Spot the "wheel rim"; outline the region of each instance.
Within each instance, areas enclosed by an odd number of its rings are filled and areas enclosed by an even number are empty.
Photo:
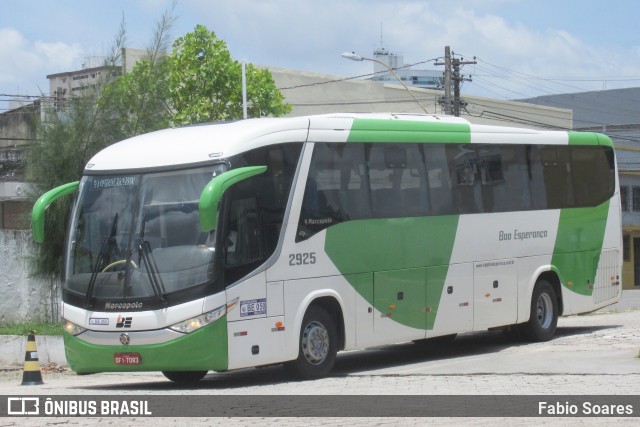
[[[313,321],[308,324],[304,330],[301,341],[303,353],[308,362],[314,365],[321,364],[326,358],[329,353],[329,334],[324,325],[316,321]]]
[[[536,306],[536,313],[538,322],[540,326],[544,329],[548,329],[552,323],[553,317],[553,306],[552,301],[550,295],[546,293],[542,293],[538,298]]]

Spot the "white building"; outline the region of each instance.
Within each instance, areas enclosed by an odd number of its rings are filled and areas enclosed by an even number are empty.
[[[120,64],[108,64],[107,58],[103,57],[95,57],[87,58],[83,61],[81,69],[73,71],[69,71],[52,74],[45,76],[49,80],[50,92],[50,96],[54,98],[54,106],[59,109],[64,105],[64,101],[73,95],[82,93],[88,90],[93,90],[106,80],[116,78],[122,74],[131,71],[135,63],[146,54],[146,50],[127,48],[123,48],[121,54],[122,56]]]
[[[373,53],[373,58],[381,62],[394,69],[397,74],[404,83],[409,86],[438,90],[444,89],[444,78],[442,70],[424,70],[414,69],[410,66],[405,65],[403,55],[392,52],[387,50],[383,47],[376,49]],[[374,62],[374,74],[371,80],[392,83],[397,82],[396,78],[387,68],[381,64]]]

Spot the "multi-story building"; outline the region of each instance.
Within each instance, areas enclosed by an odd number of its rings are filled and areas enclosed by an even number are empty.
[[[388,51],[383,47],[376,49],[373,53],[373,58],[381,62],[394,69],[397,74],[406,85],[421,88],[439,90],[444,88],[444,79],[442,70],[424,70],[414,69],[410,66],[405,65],[403,55]],[[397,83],[397,79],[386,67],[381,64],[374,62],[374,75],[370,80],[393,83]]]
[[[29,228],[28,218],[25,212],[29,209],[28,202],[28,186],[26,178],[26,151],[29,145],[35,141],[36,127],[36,122],[39,118],[41,110],[41,104],[39,100],[11,110],[0,115],[0,229],[19,230]]]
[[[123,48],[121,52],[121,61],[117,64],[109,64],[105,57],[93,57],[87,58],[83,61],[81,69],[52,74],[46,76],[49,81],[50,91],[50,95],[53,99],[55,108],[62,108],[64,105],[64,101],[77,94],[83,93],[88,90],[93,90],[106,80],[111,79],[129,71],[133,68],[135,62],[144,56],[146,51],[138,49],[127,48]]]
[[[29,237],[29,215],[31,208],[25,189],[26,182],[11,179],[24,178],[24,147],[36,139],[34,121],[27,120],[28,115],[19,109],[0,114],[0,163],[6,171],[6,181],[0,180],[0,204],[3,220],[0,224],[0,294],[12,296],[0,301],[0,321],[20,320],[28,317],[55,320],[60,312],[56,310],[59,288],[54,280],[39,282],[29,275],[28,256],[34,252]],[[375,112],[424,113],[424,111],[395,79],[387,82],[344,79],[334,76],[269,67],[277,87],[281,89],[286,101],[293,106],[291,116],[337,112]],[[542,123],[543,127],[556,128],[571,128],[571,110],[555,108],[468,96],[464,99],[469,102],[467,119],[475,123],[530,127],[532,123]],[[131,54],[123,56],[123,63],[120,67],[102,66],[88,66],[93,64],[85,63],[86,69],[49,75],[51,83],[51,91],[60,105],[72,95],[90,89],[104,73],[118,73],[130,70],[135,62]],[[443,95],[442,91],[413,86],[411,90],[421,101],[429,114],[441,114],[442,110],[437,101]]]

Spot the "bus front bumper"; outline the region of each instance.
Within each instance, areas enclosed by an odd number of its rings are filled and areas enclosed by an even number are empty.
[[[217,321],[193,332],[167,342],[157,344],[135,345],[98,345],[86,342],[64,331],[64,340],[67,362],[72,370],[80,374],[105,372],[176,371],[223,371],[228,369],[228,348],[226,316]],[[120,331],[112,333],[120,335]]]

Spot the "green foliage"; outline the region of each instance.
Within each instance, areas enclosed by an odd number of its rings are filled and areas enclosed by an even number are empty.
[[[208,122],[242,119],[242,92],[241,63],[233,59],[225,43],[201,25],[197,25],[193,31],[175,41],[171,55],[167,57],[151,57],[137,63],[132,71],[107,88],[102,97],[114,103],[113,107],[123,132],[131,134],[146,132],[171,125],[176,126]],[[287,114],[291,109],[277,88],[269,71],[247,64],[246,68],[248,117],[279,116]]]
[[[224,41],[217,38],[214,32],[210,32],[203,25],[197,25],[193,31],[175,41],[171,57],[167,82],[169,88],[171,104],[174,110],[173,123],[178,125],[225,120],[242,119],[242,94],[241,63],[232,58]],[[248,110],[248,117],[281,116],[289,112],[291,107],[283,102],[284,98],[276,88],[270,72],[266,69],[260,70],[249,63],[246,68]]]
[[[118,140],[167,127],[169,126],[171,114],[170,108],[166,103],[168,92],[164,79],[168,62],[163,58],[154,60],[150,59],[138,61],[131,72],[127,73],[106,87],[101,94],[98,103],[109,114],[105,115],[104,120],[109,122],[112,132],[119,134]]]
[[[168,37],[170,29],[174,21],[172,14],[175,2],[171,10],[165,13],[157,24],[152,44],[147,50],[146,57],[136,63],[131,71],[106,85],[100,94],[98,104],[104,111],[103,120],[117,137],[116,141],[140,134],[168,127],[170,123],[171,109],[167,103],[168,95],[168,89],[166,85]]]
[[[110,135],[108,131],[97,119],[99,112],[94,99],[88,95],[70,99],[63,111],[57,111],[52,107],[44,109],[44,119],[37,128],[38,142],[28,148],[28,175],[32,183],[33,199],[47,191],[58,186],[78,179],[85,165],[94,153],[113,141],[109,139]],[[63,247],[66,222],[72,198],[63,198],[50,206],[46,211],[45,232],[45,239],[35,260],[33,271],[37,276],[59,275],[61,268],[61,256]]]
[[[242,118],[241,63],[232,59],[224,41],[218,39],[214,33],[199,24],[193,31],[175,41],[172,54],[166,54],[167,39],[173,20],[169,11],[159,21],[152,45],[144,59],[137,62],[132,71],[117,78],[103,81],[95,91],[87,90],[69,100],[62,110],[48,109],[38,131],[38,141],[28,153],[29,176],[34,185],[33,199],[53,188],[79,179],[84,167],[93,155],[110,144],[133,136],[171,126]],[[60,275],[64,238],[71,197],[55,201],[47,210],[45,224],[45,239],[36,258],[32,271],[39,276]],[[248,64],[246,68],[248,111],[249,117],[280,116],[289,112],[291,108],[276,87],[270,72]],[[108,64],[116,64],[125,41],[124,19]]]
[[[33,202],[46,191],[67,183],[78,180],[85,166],[94,154],[109,145],[128,136],[126,126],[120,126],[117,111],[113,108],[118,104],[111,100],[101,100],[97,102],[100,91],[116,78],[112,73],[102,73],[106,77],[93,88],[86,88],[77,95],[65,100],[63,105],[43,105],[42,118],[37,125],[37,142],[29,147],[27,154],[27,175],[32,184],[31,195]],[[31,271],[35,276],[48,278],[61,275],[63,249],[67,221],[71,205],[72,197],[66,197],[52,203],[46,211],[45,226],[45,240],[39,247],[38,253],[33,259]],[[121,50],[125,42],[124,19],[119,33],[115,40],[111,55],[104,64],[114,65],[118,62]]]
[[[59,336],[63,334],[63,329],[61,323],[37,322],[21,322],[19,323],[14,323],[0,324],[0,335],[27,335],[33,330],[37,336],[52,335]]]

